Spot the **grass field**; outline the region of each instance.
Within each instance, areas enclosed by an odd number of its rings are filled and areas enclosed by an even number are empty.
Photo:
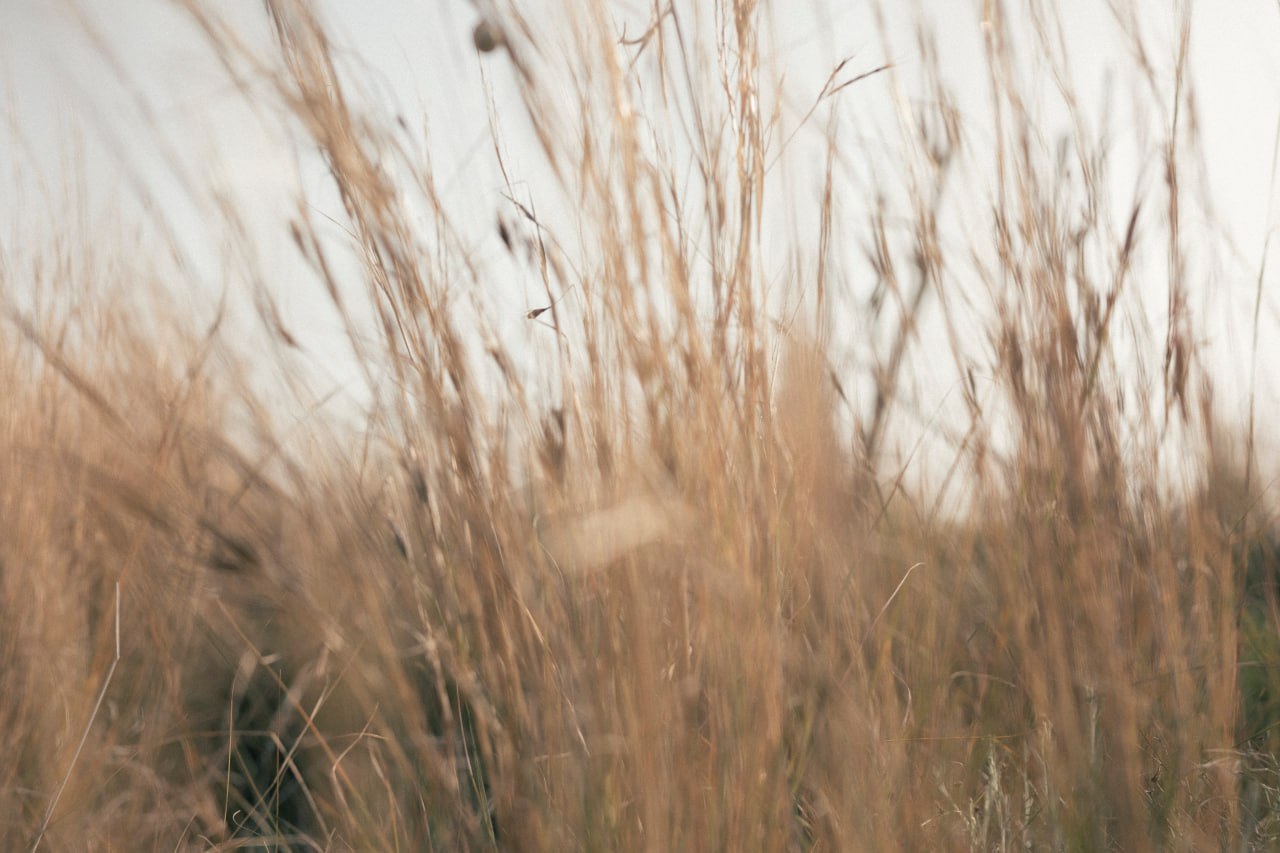
[[[485,286],[484,261],[396,121],[361,107],[324,23],[290,0],[267,0],[276,42],[260,55],[195,0],[185,8],[231,73],[252,80],[261,107],[290,117],[301,148],[320,154],[342,211],[342,249],[302,197],[285,225],[319,299],[343,318],[372,401],[355,424],[310,410],[260,378],[267,362],[283,373],[298,343],[270,299],[257,299],[253,329],[188,316],[138,256],[123,272],[107,247],[53,238],[34,265],[3,261],[0,407],[0,848],[53,850],[1263,850],[1280,846],[1280,597],[1267,465],[1254,450],[1265,419],[1225,415],[1203,359],[1189,221],[1199,175],[1194,101],[1181,83],[1186,51],[1138,60],[1136,98],[1162,116],[1150,180],[1126,198],[1109,172],[1109,137],[1059,78],[1052,16],[1014,15],[988,3],[985,81],[996,122],[979,135],[967,125],[920,29],[916,61],[925,90],[905,93],[895,170],[850,187],[845,159],[859,156],[824,117],[859,87],[896,84],[898,69],[851,61],[835,70],[802,124],[775,108],[779,72],[764,60],[768,16],[748,0],[664,7],[622,41],[604,4],[584,2],[548,18],[535,3],[500,3],[475,39],[490,67],[511,72],[552,198],[529,199],[512,180],[495,249],[542,288],[528,313],[539,347],[504,340],[467,294]],[[776,159],[793,129],[819,180],[789,183]],[[1067,123],[1047,130],[1031,97],[1057,103]],[[850,337],[867,342],[866,360],[844,359]],[[940,386],[947,409],[917,405]]]

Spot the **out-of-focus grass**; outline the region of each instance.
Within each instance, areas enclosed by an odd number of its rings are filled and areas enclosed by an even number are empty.
[[[761,109],[760,10],[740,0],[700,17],[682,6],[662,13],[640,39],[621,44],[601,3],[565,9],[554,52],[531,11],[505,3],[486,20],[517,80],[546,166],[578,213],[572,236],[519,205],[528,262],[546,287],[553,367],[530,381],[518,351],[464,311],[463,289],[482,283],[427,168],[415,163],[397,134],[353,107],[323,24],[303,4],[268,2],[278,54],[257,63],[203,3],[187,7],[232,72],[256,75],[326,161],[359,257],[374,330],[350,321],[378,399],[359,442],[336,427],[290,428],[219,325],[187,335],[179,311],[131,325],[145,298],[119,291],[70,320],[9,305],[0,369],[0,837],[5,849],[537,849],[758,850],[1268,848],[1276,839],[1278,806],[1275,548],[1260,479],[1212,408],[1211,379],[1197,367],[1177,185],[1195,136],[1170,126],[1163,188],[1114,217],[1102,140],[1073,112],[1075,139],[1058,161],[1046,153],[1013,52],[1017,37],[1049,39],[1050,22],[988,13],[988,64],[998,119],[992,147],[973,145],[937,72],[903,143],[906,220],[871,204],[865,253],[877,287],[864,324],[882,345],[864,377],[834,370],[831,340],[850,320],[834,260],[841,139],[832,131],[823,193],[775,187],[780,120]],[[951,455],[942,485],[927,487],[895,446],[920,371],[956,376],[965,417],[937,431]],[[796,256],[823,259],[786,283],[813,322],[775,323],[762,247],[777,197],[807,208]],[[1164,246],[1168,334],[1142,332],[1127,296],[1142,247]],[[988,180],[989,220],[950,234],[945,187],[962,167]],[[298,250],[342,313],[351,291],[305,211],[290,226]],[[70,262],[4,284],[101,295],[100,282],[62,277]],[[965,314],[954,288],[963,268],[994,309]],[[431,213],[427,234],[400,202],[407,186]],[[925,326],[951,344],[915,358]],[[956,514],[935,509],[944,490],[964,494]],[[569,95],[552,84],[565,69],[580,72]],[[264,309],[265,327],[289,344],[278,317]]]

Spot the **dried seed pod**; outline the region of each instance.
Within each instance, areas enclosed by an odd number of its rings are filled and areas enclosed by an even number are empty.
[[[491,52],[504,44],[505,40],[502,31],[494,24],[487,20],[481,20],[475,27],[473,31],[473,41],[477,50],[483,53]]]

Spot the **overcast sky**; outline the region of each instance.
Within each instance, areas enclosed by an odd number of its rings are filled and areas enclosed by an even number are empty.
[[[256,239],[253,265],[276,286],[286,319],[334,384],[349,382],[353,375],[331,339],[338,325],[312,290],[287,284],[299,273],[281,215],[300,189],[323,204],[325,179],[317,161],[300,157],[279,117],[247,105],[182,12],[162,0],[65,1],[0,0],[0,90],[9,124],[0,141],[0,245],[12,263],[26,244],[65,226],[69,198],[80,198],[90,229],[146,220],[161,221],[183,248],[193,291],[212,289],[229,262],[223,232],[210,224],[207,192],[213,187],[233,204]],[[361,3],[320,3],[352,68],[362,68],[363,97],[428,133],[419,137],[460,228],[479,245],[495,240],[493,222],[506,203],[490,142],[490,96],[511,168],[533,198],[543,176],[506,66],[499,55],[479,56],[470,44],[476,8],[463,0],[379,0]],[[1219,248],[1223,267],[1204,282],[1197,308],[1212,317],[1204,332],[1228,399],[1245,393],[1253,295],[1267,237],[1277,222],[1271,159],[1280,125],[1280,11],[1275,0],[1216,0],[1193,5],[1192,71],[1215,221],[1203,237]],[[793,104],[808,103],[837,61],[852,55],[852,74],[893,60],[896,78],[871,80],[848,92],[841,113],[854,167],[868,183],[897,157],[897,96],[917,94],[922,66],[916,53],[910,3],[888,3],[890,45],[880,42],[869,4],[842,0],[800,0],[765,4],[772,35],[768,62],[784,72]],[[1104,0],[1060,3],[1069,51],[1086,112],[1098,111],[1111,80],[1123,119],[1132,87],[1132,54]],[[981,2],[925,0],[915,7],[940,35],[942,70],[979,138],[990,107],[980,37]],[[523,314],[543,301],[537,281],[516,269],[496,268],[496,289],[483,302],[500,334],[536,336]],[[1280,264],[1273,263],[1264,283],[1264,335],[1259,385],[1275,413],[1280,375],[1280,300],[1274,287]],[[1176,3],[1142,0],[1137,6],[1158,67],[1168,72]],[[269,38],[260,0],[227,0],[217,4],[254,44]],[[1131,186],[1152,172],[1149,148],[1119,144],[1119,159]],[[648,3],[615,3],[618,28],[643,21]],[[22,273],[10,267],[7,299],[21,299]],[[1113,135],[1139,134],[1137,116],[1129,127],[1118,121]],[[861,213],[850,200],[843,211],[853,221]]]

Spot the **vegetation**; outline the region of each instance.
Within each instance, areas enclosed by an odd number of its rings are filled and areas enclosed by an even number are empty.
[[[898,68],[842,63],[798,122],[766,57],[768,14],[749,0],[655,6],[647,30],[621,34],[604,3],[579,3],[549,19],[516,0],[492,10],[475,38],[487,64],[513,73],[550,195],[534,198],[509,177],[498,233],[480,245],[467,236],[401,124],[364,103],[310,4],[268,0],[275,46],[262,54],[195,0],[184,6],[233,75],[294,123],[303,149],[319,151],[345,216],[341,241],[302,196],[287,226],[315,290],[342,318],[371,400],[357,425],[327,414],[286,376],[297,341],[266,291],[247,289],[261,324],[189,316],[140,257],[123,269],[104,247],[54,239],[39,265],[0,261],[7,325],[0,351],[0,845],[5,849],[593,850],[1268,849],[1280,834],[1280,648],[1275,545],[1250,424],[1223,417],[1199,353],[1186,216],[1198,178],[1195,106],[1183,84],[1187,32],[1164,63],[1135,50],[1138,94],[1161,119],[1154,177],[1121,202],[1108,156],[1116,142],[1077,101],[1051,15],[989,9],[982,23],[993,120],[981,133],[966,123],[923,23],[913,57],[924,90],[900,92],[902,148],[860,188],[836,115],[863,86],[906,86]],[[481,307],[490,248],[532,275],[546,293],[526,309],[536,346],[506,338]],[[785,171],[789,146],[819,168],[817,189]],[[1038,104],[1060,109],[1064,144]],[[262,380],[267,361],[287,379]]]

